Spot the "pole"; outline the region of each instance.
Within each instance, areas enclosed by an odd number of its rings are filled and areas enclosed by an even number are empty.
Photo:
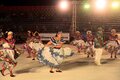
[[[72,13],[72,29],[71,27],[72,31],[71,29],[72,32],[76,32],[77,24],[77,17],[76,19],[77,15],[77,3],[78,1],[77,0],[73,0],[72,2],[73,6]]]

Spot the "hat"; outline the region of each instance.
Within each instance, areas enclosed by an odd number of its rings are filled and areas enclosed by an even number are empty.
[[[14,32],[10,31],[6,34],[11,35],[13,35],[13,33]]]
[[[76,33],[81,33],[78,31],[76,31]]]
[[[91,35],[92,31],[88,30],[86,33],[86,34],[90,33]]]
[[[31,31],[29,30],[26,32],[31,33]]]
[[[116,32],[116,29],[112,29],[111,32]]]

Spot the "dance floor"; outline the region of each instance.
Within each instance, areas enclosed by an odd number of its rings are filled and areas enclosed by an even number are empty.
[[[8,71],[5,72],[6,76],[2,76],[0,73],[0,80],[120,80],[120,56],[119,54],[117,59],[110,59],[110,54],[109,54],[106,52],[103,53],[102,60],[101,59],[102,65],[100,66],[95,65],[94,60],[94,58],[86,58],[86,54],[82,53],[76,53],[76,51],[77,51],[75,47],[68,45],[64,45],[71,47],[75,52],[75,54],[71,57],[64,59],[63,63],[61,65],[61,69],[64,71],[61,73],[49,73],[49,67],[45,66],[41,63],[39,63],[37,59],[34,61],[30,58],[26,58],[27,54],[27,52],[25,52],[17,59],[18,63],[18,64],[14,70],[14,75],[15,73],[16,77],[11,78]],[[1,68],[1,64],[2,62],[0,60],[0,70]],[[20,46],[22,45],[17,45],[18,48],[22,47]]]

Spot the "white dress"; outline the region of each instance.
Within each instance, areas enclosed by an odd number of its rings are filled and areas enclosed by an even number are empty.
[[[38,60],[44,64],[49,66],[52,67],[59,67],[59,66],[62,62],[64,58],[64,57],[68,56],[72,56],[72,54],[73,54],[71,49],[67,47],[65,48],[56,49],[54,48],[49,47],[46,47],[42,48],[42,49],[38,51]],[[52,38],[51,40],[55,46],[56,45],[60,43],[58,42],[56,42],[55,39]],[[62,41],[61,39],[60,41]]]

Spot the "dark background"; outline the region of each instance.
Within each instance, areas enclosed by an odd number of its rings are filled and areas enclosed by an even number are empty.
[[[60,11],[56,5],[59,0],[0,0],[0,29],[4,30],[2,31],[4,32],[8,31],[12,31],[14,32],[16,36],[17,42],[24,42],[27,36],[27,31],[30,30],[33,32],[37,31],[41,33],[55,33],[59,31],[61,31],[69,33],[71,29],[72,23],[72,8],[69,10],[65,12]],[[84,3],[88,2],[86,1],[92,1],[90,0],[79,0],[81,1],[77,6],[77,21],[76,26],[77,24],[77,30],[80,31],[84,36],[87,30],[92,30],[93,34],[94,33],[96,32],[98,27],[103,27],[106,34],[110,33],[111,28],[114,28],[118,31],[116,32],[120,32],[120,11],[119,9],[115,11],[116,10],[110,10],[112,9],[108,7],[108,10],[101,14],[95,12],[94,9],[91,8],[90,10],[85,10],[83,7]],[[95,5],[90,4],[93,6]]]
[[[0,5],[9,6],[21,6],[30,5],[34,6],[43,5],[41,6],[45,5],[43,6],[48,5],[53,5],[59,0],[0,0]]]

